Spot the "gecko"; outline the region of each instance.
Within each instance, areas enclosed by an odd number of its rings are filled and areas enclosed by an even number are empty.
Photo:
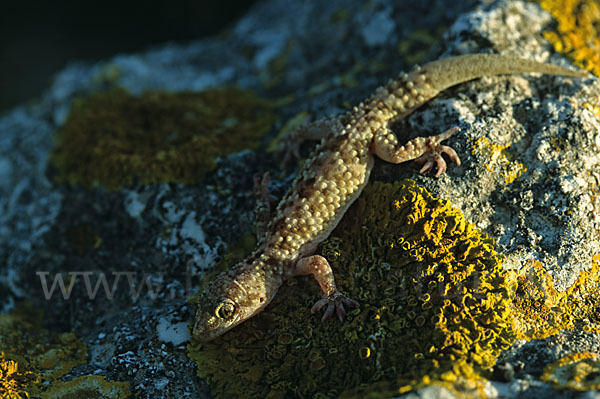
[[[366,100],[342,115],[314,122],[301,130],[304,138],[323,138],[298,173],[291,187],[280,201],[272,217],[268,189],[268,173],[262,179],[255,177],[255,193],[257,197],[257,247],[250,255],[233,267],[215,277],[199,296],[192,332],[193,338],[205,342],[213,339],[259,313],[269,304],[284,281],[294,276],[312,274],[320,285],[321,296],[311,308],[313,314],[325,307],[322,321],[336,315],[343,322],[346,307],[358,307],[358,303],[340,292],[336,286],[332,268],[323,256],[315,254],[318,244],[328,237],[350,206],[358,197],[368,181],[375,157],[394,164],[414,160],[423,164],[419,172],[424,173],[437,168],[436,178],[448,169],[442,153],[460,166],[460,158],[451,147],[441,144],[459,130],[456,126],[436,136],[415,138],[402,144],[390,128],[393,123],[403,119],[447,88],[484,76],[523,73],[536,73],[585,77],[587,72],[529,60],[493,54],[472,54],[437,60],[411,70],[379,88]]]

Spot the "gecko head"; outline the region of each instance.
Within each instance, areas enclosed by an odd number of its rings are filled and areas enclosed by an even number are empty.
[[[195,339],[205,342],[214,339],[262,310],[266,305],[265,296],[248,289],[239,281],[246,281],[244,276],[237,276],[227,273],[222,273],[209,283],[205,290],[200,294],[196,312],[192,334]]]

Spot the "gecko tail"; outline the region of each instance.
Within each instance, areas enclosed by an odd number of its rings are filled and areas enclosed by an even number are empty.
[[[425,76],[428,82],[435,90],[439,92],[458,84],[485,76],[494,75],[529,73],[537,73],[578,77],[584,78],[589,74],[585,71],[572,69],[548,63],[542,63],[526,59],[501,55],[489,54],[470,54],[434,61],[414,70],[409,74],[409,78],[417,78],[413,74]]]

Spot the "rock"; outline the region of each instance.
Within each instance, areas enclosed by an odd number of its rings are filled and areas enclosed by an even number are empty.
[[[17,107],[0,117],[0,312],[11,313],[17,301],[30,301],[45,312],[44,324],[54,337],[65,331],[74,332],[91,354],[90,361],[69,371],[64,378],[91,384],[101,380],[84,377],[94,375],[128,383],[134,397],[210,397],[208,386],[196,376],[196,366],[182,347],[181,323],[189,321],[193,310],[187,298],[202,287],[197,277],[205,277],[222,258],[249,251],[253,229],[252,174],[271,170],[273,193],[280,197],[292,182],[295,171],[281,169],[268,147],[286,124],[306,112],[314,119],[339,113],[368,96],[378,86],[415,64],[456,54],[497,52],[569,66],[569,61],[554,51],[541,32],[552,26],[552,16],[534,2],[500,1],[468,11],[475,1],[452,5],[440,0],[430,0],[406,7],[402,3],[379,0],[362,3],[349,1],[301,2],[292,10],[286,0],[261,1],[223,35],[184,45],[167,45],[139,54],[120,55],[95,65],[74,64],[63,70],[36,103]],[[415,165],[391,165],[377,161],[371,180],[394,182],[410,178],[438,198],[450,200],[469,222],[496,240],[496,250],[505,257],[506,280],[513,286],[517,341],[497,359],[497,364],[521,364],[505,382],[487,380],[483,369],[461,386],[435,383],[405,394],[407,398],[485,394],[491,397],[561,397],[571,385],[554,380],[552,364],[568,367],[582,359],[595,368],[599,337],[597,270],[600,226],[598,186],[600,171],[600,83],[592,74],[588,79],[532,75],[484,77],[448,90],[395,127],[398,136],[431,135],[457,125],[462,131],[449,140],[464,162],[438,179],[418,174]],[[107,121],[111,105],[101,108],[89,99],[116,87],[144,99],[131,120],[143,132],[164,129],[160,136],[117,135],[128,144],[131,165],[155,167],[170,156],[188,166],[190,159],[171,148],[193,148],[177,120],[201,127],[211,119],[211,132],[228,132],[217,139],[217,148],[225,137],[244,146],[208,153],[209,144],[199,146],[211,157],[199,181],[176,180],[161,168],[160,179],[139,179],[140,169],[120,167],[81,155],[72,139],[56,141],[77,112],[88,112],[76,131],[88,134],[98,116],[120,134],[120,119]],[[77,180],[66,178],[56,155],[63,148],[90,171],[95,169],[134,184],[103,186],[101,179]],[[239,86],[243,92],[210,92],[217,106],[190,110],[174,119],[160,104],[185,100],[183,92],[229,88]],[[235,137],[241,126],[260,126],[260,135]],[[141,153],[135,153],[158,136],[163,140]],[[103,145],[117,136],[106,133],[94,145]],[[49,296],[57,275],[64,279],[65,294],[58,283]],[[558,49],[561,34],[547,35]],[[180,326],[176,336],[165,332],[173,325]],[[78,174],[78,167],[69,166],[69,173]],[[341,384],[336,393],[352,387]],[[169,94],[146,93],[162,89]],[[214,116],[225,108],[232,112]]]

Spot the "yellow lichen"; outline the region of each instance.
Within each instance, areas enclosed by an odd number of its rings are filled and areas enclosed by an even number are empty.
[[[564,389],[576,391],[588,391],[600,389],[600,360],[598,355],[593,353],[577,353],[568,355],[549,365],[545,368],[541,379],[552,384],[553,388],[558,389]]]
[[[544,32],[544,36],[551,42],[556,51],[567,55],[572,61],[576,65],[591,72],[600,77],[600,3],[596,0],[537,0],[541,7],[550,12],[556,21],[556,25],[552,30]]]
[[[460,212],[447,201],[437,199],[411,181],[392,184],[370,183],[332,234],[321,246],[321,252],[331,263],[340,289],[362,304],[359,309],[350,310],[344,323],[333,321],[321,323],[318,316],[310,314],[310,306],[319,296],[318,285],[309,277],[289,279],[265,311],[214,341],[189,346],[189,355],[198,365],[198,375],[208,382],[215,397],[254,397],[281,398],[290,396],[311,397],[387,397],[435,383],[478,396],[482,391],[480,373],[494,364],[496,356],[514,341],[509,291],[500,257],[495,253],[491,239],[467,223]]]
[[[577,279],[565,292],[563,301],[563,306],[565,310],[565,317],[569,317],[572,321],[572,326],[588,332],[600,333],[600,303],[597,298],[600,298],[600,254],[596,254],[592,260],[592,267],[588,270],[581,271]]]
[[[600,99],[597,98],[595,103],[586,102],[582,105],[591,112],[593,116],[600,120]]]
[[[483,137],[476,140],[473,147],[472,155],[481,155],[490,161],[485,164],[485,168],[490,172],[498,173],[501,178],[503,178],[506,183],[510,184],[520,177],[523,173],[527,172],[527,167],[522,163],[513,160],[513,157],[508,150],[510,145],[506,146],[495,144],[491,144],[487,138]]]
[[[16,361],[12,360],[6,360],[3,352],[0,352],[0,399],[22,399],[29,398],[29,394],[25,390],[26,384],[31,374],[32,373],[20,370]]]
[[[49,158],[58,171],[57,181],[65,183],[91,186],[99,184],[111,189],[116,189],[138,180],[141,184],[166,182],[185,183],[199,182],[207,172],[214,168],[216,157],[258,146],[260,138],[270,130],[275,118],[270,103],[260,99],[250,92],[233,88],[177,93],[151,92],[135,97],[120,88],[94,95],[87,99],[74,102],[68,118],[56,135],[56,143]]]
[[[540,339],[557,334],[560,330],[577,328],[587,332],[600,332],[600,305],[597,300],[600,295],[600,255],[596,255],[593,260],[591,269],[582,271],[573,285],[563,292],[558,292],[554,287],[553,278],[544,269],[542,264],[538,261],[531,260],[519,271],[509,271],[509,278],[516,283],[513,303],[515,320],[515,328],[518,339]]]
[[[561,330],[569,327],[569,321],[563,317],[564,309],[560,309],[560,302],[563,295],[555,290],[552,276],[545,272],[543,266],[539,261],[531,260],[517,274],[513,270],[512,274],[516,274],[516,291],[514,296],[513,305],[515,309],[515,325],[518,338],[523,339],[541,339],[556,334]]]

